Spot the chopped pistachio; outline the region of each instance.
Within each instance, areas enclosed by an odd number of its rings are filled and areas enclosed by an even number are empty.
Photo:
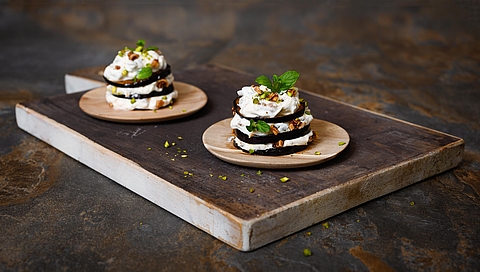
[[[174,142],[172,142],[171,145],[174,146],[177,144]]]
[[[188,175],[190,173],[187,171],[182,172],[185,174],[183,175]]]
[[[146,149],[150,151],[150,150],[153,148],[149,147]]]
[[[184,154],[180,156],[183,158],[187,158],[188,155]]]
[[[250,193],[256,192],[255,191],[255,189],[253,188],[251,188],[249,189]]]
[[[258,104],[259,103],[259,99],[258,98],[254,98],[253,100],[253,104]]]
[[[182,112],[186,112],[186,109],[182,109]]]
[[[414,206],[415,204],[414,200],[413,202],[412,200],[409,204],[410,206]]]
[[[255,173],[258,175],[262,175],[262,171],[260,170],[259,170]]]
[[[283,183],[287,182],[288,180],[289,182],[289,178],[285,176],[281,178],[280,177],[280,181]]]
[[[167,141],[165,141],[164,146],[166,148],[170,147],[170,143]]]
[[[346,144],[346,143],[342,141],[337,143],[339,144],[337,145],[342,146]]]
[[[131,98],[130,103],[133,104],[137,101],[136,100],[135,98]]]
[[[154,109],[153,112],[156,113],[157,111],[157,109]]]
[[[315,151],[315,155],[321,155],[321,152],[317,151]]]
[[[176,138],[179,140],[183,140],[183,137],[179,136]]]
[[[169,109],[173,109],[173,106],[169,105],[171,106],[168,106]]]
[[[323,224],[322,222],[322,226],[327,229],[329,228],[329,223],[328,222],[324,222]]]
[[[255,152],[254,149],[249,149],[249,154],[253,154]]]
[[[307,236],[311,236],[313,234],[309,231],[307,231],[306,234]]]
[[[127,76],[128,75],[128,71],[127,70],[123,70],[122,73],[123,76]]]
[[[225,175],[219,175],[218,177],[223,180],[225,180],[223,181],[227,180],[227,176]]]
[[[246,175],[243,173],[241,173],[240,176],[244,177]]]
[[[117,90],[117,87],[116,86],[112,86],[112,94],[115,94]]]

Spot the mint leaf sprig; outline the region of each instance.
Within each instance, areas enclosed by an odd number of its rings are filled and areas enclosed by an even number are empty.
[[[149,78],[153,73],[153,71],[151,67],[142,67],[138,72],[136,76],[137,79],[141,80]]]
[[[259,84],[267,87],[274,92],[279,93],[280,93],[289,89],[292,88],[298,79],[300,75],[297,71],[291,70],[283,73],[282,75],[278,76],[275,73],[272,77],[272,81],[267,77],[263,75],[257,77],[255,81]]]
[[[246,127],[249,132],[256,130],[263,133],[268,133],[270,130],[270,126],[265,121],[259,120],[256,123],[255,121],[250,119],[250,125]]]

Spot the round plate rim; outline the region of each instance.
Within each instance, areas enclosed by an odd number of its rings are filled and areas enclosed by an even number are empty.
[[[205,147],[211,154],[224,161],[237,165],[249,167],[269,169],[278,169],[301,168],[320,164],[332,159],[346,149],[350,141],[350,137],[347,131],[338,125],[324,120],[314,119],[310,126],[320,135],[318,139],[314,139],[305,150],[288,155],[278,156],[272,156],[250,155],[234,147],[231,141],[233,137],[229,123],[232,118],[228,118],[219,121],[213,124],[205,130],[202,136],[202,141]],[[341,137],[331,138],[314,129],[327,126],[329,130],[333,130],[337,133],[341,134]],[[316,155],[315,152],[321,150],[328,141],[329,143],[329,149],[334,149],[334,153]],[[226,141],[223,145],[218,144],[214,141]],[[222,128],[222,134],[215,133],[215,131]],[[339,142],[345,142],[345,145],[338,145]]]

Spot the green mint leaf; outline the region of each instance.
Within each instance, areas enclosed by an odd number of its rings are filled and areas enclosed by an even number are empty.
[[[279,77],[275,74],[272,75],[272,80],[274,83],[279,80]]]
[[[279,89],[281,82],[280,84],[279,77],[275,74],[273,74],[272,77],[272,86],[271,90],[276,93],[279,93],[280,89]]]
[[[151,67],[143,67],[137,74],[137,78],[140,79],[140,80],[149,78],[152,74],[153,72]]]
[[[141,39],[139,39],[136,44],[138,46],[143,46],[141,47],[145,46],[145,40]]]
[[[154,51],[158,50],[158,47],[154,46],[150,46],[146,48],[147,51],[154,50]]]
[[[271,79],[267,79],[269,78],[263,75],[262,75],[258,77],[257,77],[255,81],[259,84],[262,85],[263,85],[271,89],[272,89],[272,84],[270,80]]]
[[[258,131],[264,133],[268,133],[270,130],[270,126],[265,121],[259,120],[256,125]]]
[[[294,86],[294,85],[300,76],[298,72],[291,70],[292,71],[287,71],[278,77],[275,73],[272,77],[272,80],[268,79],[269,78],[263,75],[258,77],[257,76],[256,82],[262,85],[264,85],[274,92],[279,93],[283,91],[287,90]]]
[[[256,129],[256,125],[255,121],[251,120],[250,121],[250,125],[245,127],[248,128],[246,129],[250,132],[254,131]]]
[[[279,91],[286,90],[287,90],[294,86],[294,85],[300,76],[300,74],[296,71],[290,70],[292,71],[287,71],[281,75],[278,79],[279,83]]]
[[[279,81],[275,81],[273,82],[272,91],[278,93],[282,90],[280,89],[281,87],[281,82]]]

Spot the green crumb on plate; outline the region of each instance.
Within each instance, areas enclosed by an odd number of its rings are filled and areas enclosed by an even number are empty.
[[[289,182],[289,178],[285,176],[285,177],[280,178],[280,181],[283,183],[287,182],[288,180]]]
[[[311,250],[307,248],[306,247],[303,251],[304,256],[307,257],[311,256],[312,254]]]

